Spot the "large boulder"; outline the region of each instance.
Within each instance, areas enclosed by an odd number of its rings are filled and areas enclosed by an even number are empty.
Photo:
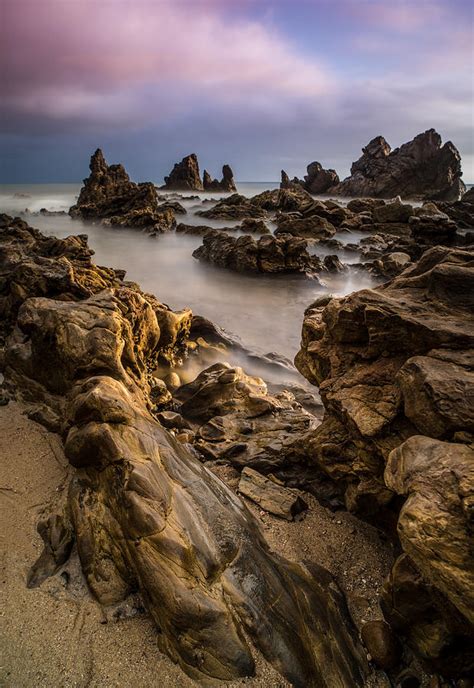
[[[170,207],[160,207],[155,186],[149,182],[138,184],[132,182],[122,165],[107,165],[102,152],[99,148],[90,159],[90,175],[84,182],[76,204],[70,208],[69,213],[73,218],[81,218],[85,220],[100,221],[107,225],[137,227],[155,232],[162,232],[175,228],[175,219],[173,211]]]
[[[307,173],[302,181],[295,177],[291,182],[286,172],[282,170],[281,175],[281,180],[280,189],[291,189],[300,186],[311,194],[323,194],[339,183],[339,178],[335,170],[331,169],[324,169],[319,162],[312,162],[307,167]]]
[[[459,152],[452,142],[442,144],[440,135],[432,128],[416,136],[413,140],[392,151],[386,140],[381,136],[374,138],[363,150],[363,155],[351,166],[351,175],[330,189],[330,193],[346,196],[362,196],[384,198],[389,198],[399,195],[406,198],[438,199],[448,201],[457,201],[465,190],[461,177],[461,160]]]
[[[257,241],[251,235],[246,235],[236,238],[215,230],[204,235],[203,242],[193,253],[193,257],[199,260],[207,262],[239,272],[246,272],[276,274],[281,273],[293,273],[307,275],[313,274],[319,266],[318,260],[309,255],[307,248],[307,243],[304,239],[287,234],[280,234],[276,236],[268,234],[261,236]]]

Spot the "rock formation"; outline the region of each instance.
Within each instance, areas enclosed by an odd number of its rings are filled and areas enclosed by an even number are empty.
[[[222,169],[222,180],[213,179],[205,169],[201,181],[198,159],[194,153],[183,158],[181,162],[175,164],[169,176],[165,177],[165,183],[162,189],[176,191],[190,191],[224,192],[228,193],[237,191],[231,167],[225,163]]]
[[[385,139],[381,136],[372,139],[363,150],[363,155],[352,164],[350,176],[330,189],[328,193],[349,196],[359,196],[389,198],[399,195],[405,198],[418,198],[432,200],[457,201],[466,189],[461,179],[461,159],[458,151],[451,141],[441,145],[441,137],[434,129],[430,129],[392,151]]]
[[[307,173],[302,181],[295,177],[291,182],[285,171],[281,170],[281,180],[280,189],[292,189],[299,186],[311,194],[323,194],[339,183],[339,177],[334,169],[324,169],[319,162],[312,162],[307,167]]]
[[[229,681],[255,673],[250,642],[296,687],[350,688],[364,685],[365,659],[345,609],[344,599],[328,573],[315,564],[309,569],[287,562],[270,551],[258,524],[242,502],[157,420],[167,417],[155,408],[153,396],[155,370],[161,365],[177,365],[184,354],[192,317],[189,311],[175,313],[133,284],[124,282],[122,273],[94,267],[84,239],[73,237],[63,240],[46,238],[20,221],[4,217],[0,228],[2,293],[0,301],[5,352],[5,378],[11,390],[53,414],[64,441],[66,455],[75,470],[64,512],[47,520],[41,530],[47,546],[28,581],[35,586],[66,557],[74,537],[86,581],[100,605],[116,604],[138,589],[157,628],[159,646],[191,676],[199,681]],[[219,380],[222,391],[233,380]]]
[[[84,181],[77,203],[69,209],[69,213],[73,218],[79,217],[85,220],[100,221],[104,224],[115,226],[126,226],[142,228],[154,232],[163,232],[174,228],[175,222],[173,210],[166,206],[160,207],[155,186],[149,182],[138,184],[132,182],[122,165],[107,165],[102,152],[99,148],[91,157],[90,166],[91,175]]]
[[[365,515],[398,513],[398,532],[405,559],[395,566],[384,597],[387,618],[405,635],[416,652],[446,676],[467,676],[474,668],[472,651],[474,591],[470,506],[474,497],[474,413],[474,379],[472,371],[474,346],[474,252],[438,246],[425,252],[420,261],[387,284],[373,290],[364,290],[342,298],[314,304],[305,315],[301,349],[295,361],[302,374],[318,386],[326,410],[322,424],[301,440],[303,450],[332,480],[345,487],[346,508]],[[402,508],[395,495],[408,496]]]
[[[204,190],[203,184],[200,175],[198,160],[196,154],[193,153],[184,157],[181,162],[175,164],[171,172],[165,179],[165,184],[162,188],[167,190],[182,191],[200,191]]]
[[[213,179],[208,172],[204,169],[203,178],[203,183],[204,191],[213,192],[221,192],[232,193],[237,191],[233,175],[233,171],[229,165],[225,164],[222,169],[222,180]]]
[[[272,274],[291,273],[311,275],[320,264],[307,253],[307,242],[303,239],[286,234],[279,234],[278,236],[264,235],[256,241],[250,234],[234,238],[223,232],[217,231],[205,233],[202,245],[193,252],[193,256],[199,260],[204,261],[239,272],[264,273]]]

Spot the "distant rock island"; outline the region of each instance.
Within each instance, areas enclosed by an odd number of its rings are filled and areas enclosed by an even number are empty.
[[[462,181],[461,158],[458,150],[450,140],[443,145],[441,136],[432,128],[418,135],[411,141],[393,150],[382,135],[371,140],[362,150],[363,154],[351,167],[351,175],[341,182],[334,169],[324,169],[319,162],[312,162],[307,168],[307,173],[303,180],[296,178],[291,180],[283,169],[281,175],[281,188],[301,187],[313,194],[326,194],[356,197],[391,198],[397,197],[452,201],[458,200],[467,189]]]
[[[203,179],[201,180],[198,160],[197,155],[193,153],[181,159],[183,160],[175,164],[169,175],[165,177],[165,184],[161,188],[165,190],[176,191],[191,191],[228,192],[236,192],[236,187],[231,166],[225,164],[222,169],[222,180],[213,179],[207,170],[204,170]]]

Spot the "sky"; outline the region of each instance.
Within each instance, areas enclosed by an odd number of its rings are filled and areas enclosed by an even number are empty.
[[[368,140],[382,134],[394,148],[432,126],[459,148],[463,161],[464,181],[474,184],[473,95],[473,4],[465,0],[0,0],[0,68],[1,86],[0,183],[78,182],[87,175],[90,153],[101,146],[109,163],[122,162],[134,180],[161,182],[176,161],[195,151],[202,167],[217,177],[224,162],[231,164],[237,181],[278,181],[282,167],[291,175],[303,176],[307,164],[315,159],[344,177]]]

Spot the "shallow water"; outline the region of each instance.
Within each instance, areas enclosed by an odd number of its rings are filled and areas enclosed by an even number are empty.
[[[162,301],[174,309],[180,309],[187,306],[239,337],[243,344],[259,353],[278,352],[292,360],[298,349],[304,310],[317,297],[329,292],[335,295],[343,295],[358,289],[373,286],[371,276],[352,271],[323,278],[327,286],[321,287],[316,281],[290,276],[253,276],[234,273],[201,263],[192,257],[192,252],[202,241],[201,237],[171,233],[152,238],[136,229],[117,229],[89,224],[63,216],[52,217],[28,214],[25,219],[44,233],[61,237],[82,233],[87,234],[97,263],[127,270],[127,279],[137,281],[145,291],[153,293]],[[0,188],[0,211],[15,215],[28,208],[33,214],[43,208],[50,210],[67,210],[75,201],[81,185],[11,185]],[[237,223],[212,221],[195,215],[195,210],[202,207],[197,199],[182,202],[188,209],[188,214],[179,216],[177,220],[190,224],[204,224],[216,226],[230,226]],[[248,183],[239,185],[239,192],[250,196],[269,188],[277,188],[277,184]],[[346,263],[357,261],[357,254],[338,252]],[[336,251],[316,248],[311,251],[323,255]],[[201,198],[221,198],[222,194],[199,194]],[[354,235],[340,235],[341,240],[358,240]]]

